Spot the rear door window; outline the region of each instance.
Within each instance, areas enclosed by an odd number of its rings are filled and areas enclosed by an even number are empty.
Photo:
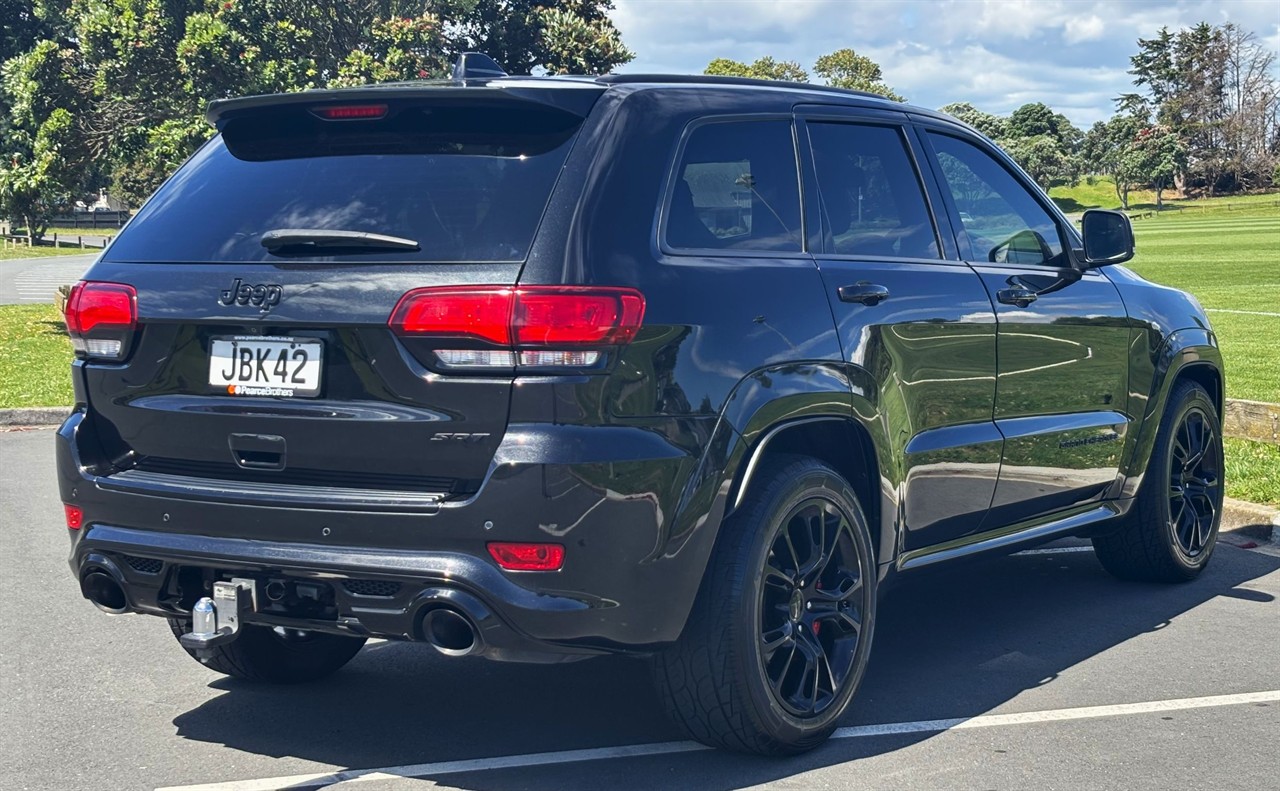
[[[698,125],[687,138],[664,221],[666,244],[673,248],[798,252],[802,249],[799,186],[791,121],[778,119],[715,122]]]
[[[229,120],[221,135],[205,146],[160,189],[106,251],[106,260],[129,262],[253,262],[307,260],[418,262],[515,262],[524,260],[582,119],[548,107],[420,106],[392,108],[384,119],[324,121],[305,108],[290,108]],[[283,257],[263,247],[263,233],[285,229],[364,232],[412,240],[420,249],[356,248],[291,249]]]
[[[807,126],[813,151],[819,190],[829,229],[827,251],[835,254],[935,259],[939,257],[937,239],[918,176],[908,154],[901,131],[893,127],[845,123],[810,122]]]

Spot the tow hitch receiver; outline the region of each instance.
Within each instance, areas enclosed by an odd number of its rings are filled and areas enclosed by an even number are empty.
[[[198,658],[209,658],[213,648],[234,641],[239,634],[242,615],[256,610],[256,597],[255,580],[234,577],[231,581],[218,581],[213,584],[212,597],[204,597],[197,601],[192,612],[192,631],[179,637],[181,645],[195,653]]]

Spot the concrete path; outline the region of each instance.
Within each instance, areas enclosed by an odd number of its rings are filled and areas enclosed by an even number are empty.
[[[0,304],[21,304],[52,303],[57,286],[75,283],[99,254],[95,252],[90,254],[31,258],[0,261]]]

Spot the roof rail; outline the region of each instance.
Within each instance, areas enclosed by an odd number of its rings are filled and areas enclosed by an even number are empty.
[[[458,57],[453,67],[452,74],[452,79],[458,81],[473,79],[486,79],[509,76],[495,60],[483,53],[473,52],[462,52]]]
[[[627,74],[607,74],[597,78],[598,82],[613,84],[656,83],[730,85],[761,87],[784,88],[831,93],[892,101],[881,95],[873,92],[800,82],[716,75],[664,74]]]

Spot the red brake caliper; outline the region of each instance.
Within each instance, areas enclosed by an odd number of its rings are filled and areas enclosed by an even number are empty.
[[[813,630],[815,637],[819,634],[821,625],[820,621],[815,620],[813,623]],[[822,590],[821,580],[815,582],[815,589]]]

